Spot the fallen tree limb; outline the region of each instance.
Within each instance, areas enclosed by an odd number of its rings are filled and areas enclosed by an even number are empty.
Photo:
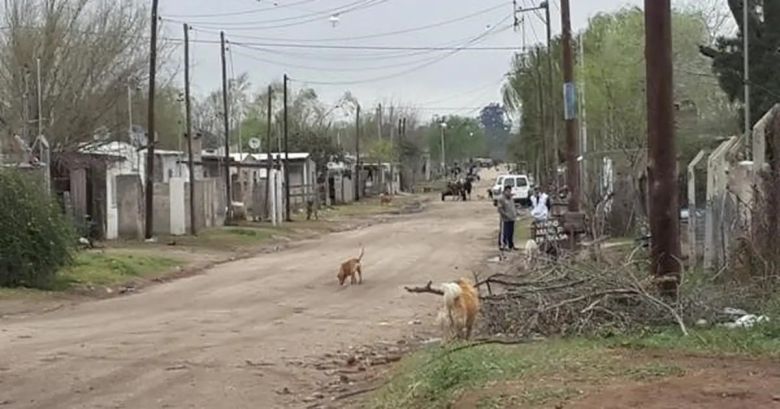
[[[429,281],[426,286],[422,287],[403,287],[407,292],[414,293],[427,293],[434,294],[442,296],[445,293],[439,289],[432,288],[432,281]]]
[[[363,394],[375,391],[385,385],[381,384],[361,389],[339,395],[333,398],[332,400],[335,401],[346,399],[352,397]]]

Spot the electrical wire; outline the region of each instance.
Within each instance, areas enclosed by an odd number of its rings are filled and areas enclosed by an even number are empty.
[[[293,64],[242,53],[238,54],[254,60],[278,66],[295,68],[307,70],[311,70],[320,72],[324,71],[339,72],[352,72],[378,70],[382,70],[390,68],[405,67],[411,65],[424,64],[439,58],[439,56],[429,57],[411,61],[404,61],[392,64],[387,64],[379,66],[361,67],[339,68],[317,67],[309,65]],[[475,36],[470,37],[463,42],[459,42],[460,47],[476,39],[483,39],[491,35],[497,34],[497,32],[486,32]],[[230,43],[233,45],[243,48],[262,52],[273,53],[273,51],[265,48],[250,46],[239,43]],[[498,27],[504,19],[498,21],[495,27]]]
[[[312,39],[298,39],[271,37],[255,36],[243,34],[232,34],[231,36],[235,38],[241,38],[253,40],[270,41],[312,42],[325,42],[352,41],[392,36],[405,34],[427,30],[432,28],[436,28],[471,19],[494,11],[506,6],[509,2],[503,1],[500,3],[472,13],[451,19],[425,25],[392,31],[358,36],[322,38]]]
[[[323,53],[300,51],[277,49],[272,49],[259,46],[255,43],[243,42],[239,44],[251,46],[256,50],[260,50],[272,54],[276,54],[294,58],[309,60],[313,59],[342,61],[347,60],[351,61],[364,60],[378,61],[380,60],[409,58],[430,53],[435,51],[428,50],[404,51],[392,51],[388,52],[374,51],[367,53],[364,52],[347,54],[341,53],[334,54],[333,52]],[[467,37],[458,39],[438,45],[448,49],[454,48],[472,39],[473,35]],[[203,30],[196,27],[195,30],[216,35],[220,33],[209,30]],[[499,20],[491,26],[497,25],[501,20]],[[235,37],[232,33],[230,37]]]
[[[220,21],[216,22],[210,21],[205,21],[199,22],[199,25],[214,28],[228,27],[232,30],[261,30],[296,26],[318,21],[325,17],[338,16],[348,13],[366,9],[388,2],[390,0],[358,0],[341,7],[319,12],[295,16],[276,19],[257,21],[243,21],[239,22],[233,21]],[[171,19],[167,20],[183,23],[183,21]]]
[[[318,0],[303,0],[285,5],[278,5],[271,7],[260,8],[231,12],[204,14],[175,14],[169,15],[169,17],[195,19],[201,18],[224,17],[254,14],[270,10],[289,8],[293,8],[295,6],[310,3]]]
[[[462,47],[453,50],[442,56],[438,56],[430,61],[415,66],[395,73],[369,79],[359,80],[354,80],[334,82],[320,81],[314,81],[294,79],[295,81],[300,82],[317,85],[348,85],[372,82],[377,82],[405,75],[437,63],[461,51],[472,44],[480,41],[495,31],[500,32],[512,29],[512,25],[510,24],[498,30],[492,29],[476,37],[472,40]],[[511,18],[511,15],[504,18],[501,23],[502,23]]]
[[[248,46],[254,45],[264,47],[298,48],[321,49],[361,50],[396,51],[406,50],[425,51],[496,51],[517,50],[516,46],[477,46],[455,47],[417,46],[359,46],[337,45],[306,44],[288,43],[264,43],[234,42],[234,44]]]
[[[489,88],[501,83],[502,83],[507,76],[507,74],[505,74],[500,77],[498,81],[494,80],[489,83],[483,84],[476,88],[463,92],[451,95],[446,97],[442,97],[434,100],[430,100],[420,103],[424,105],[435,104],[444,101],[461,97],[479,92],[483,92]]]

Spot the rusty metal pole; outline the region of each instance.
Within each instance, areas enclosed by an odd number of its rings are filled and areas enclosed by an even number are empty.
[[[673,76],[671,10],[670,0],[645,0],[646,45],[645,49],[647,78],[646,90],[647,98],[648,145],[648,174],[650,202],[649,207],[649,221],[651,233],[651,273],[657,277],[660,291],[664,295],[672,297],[676,296],[681,270],[680,260],[681,248],[679,233],[679,221],[676,150],[674,132]]]
[[[574,70],[572,44],[572,32],[570,18],[570,7],[569,0],[561,0],[562,30],[563,65],[564,89],[564,115],[566,126],[566,151],[567,173],[567,184],[569,196],[568,208],[570,212],[580,212],[580,176],[578,160],[579,150],[577,116],[577,108],[576,85],[574,81]]]

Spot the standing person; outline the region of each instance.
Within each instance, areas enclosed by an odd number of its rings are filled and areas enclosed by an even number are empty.
[[[531,198],[531,203],[532,207],[531,214],[535,222],[542,222],[547,220],[549,216],[550,208],[550,203],[549,196],[540,189],[537,189],[534,194]]]
[[[517,250],[514,244],[514,238],[515,222],[517,218],[517,210],[512,195],[512,189],[509,185],[504,188],[503,194],[497,199],[497,206],[500,217],[501,225],[499,243],[500,250]]]

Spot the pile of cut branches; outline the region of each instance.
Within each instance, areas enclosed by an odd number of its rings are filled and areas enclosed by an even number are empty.
[[[642,264],[630,260],[621,265],[591,265],[582,262],[560,261],[553,263],[540,263],[529,271],[514,266],[506,272],[491,275],[481,280],[477,277],[483,302],[483,322],[490,333],[515,337],[565,335],[575,335],[608,331],[621,331],[648,326],[675,324],[687,335],[682,305],[694,305],[683,301],[673,303],[654,295],[655,281],[644,273],[645,269]]]

